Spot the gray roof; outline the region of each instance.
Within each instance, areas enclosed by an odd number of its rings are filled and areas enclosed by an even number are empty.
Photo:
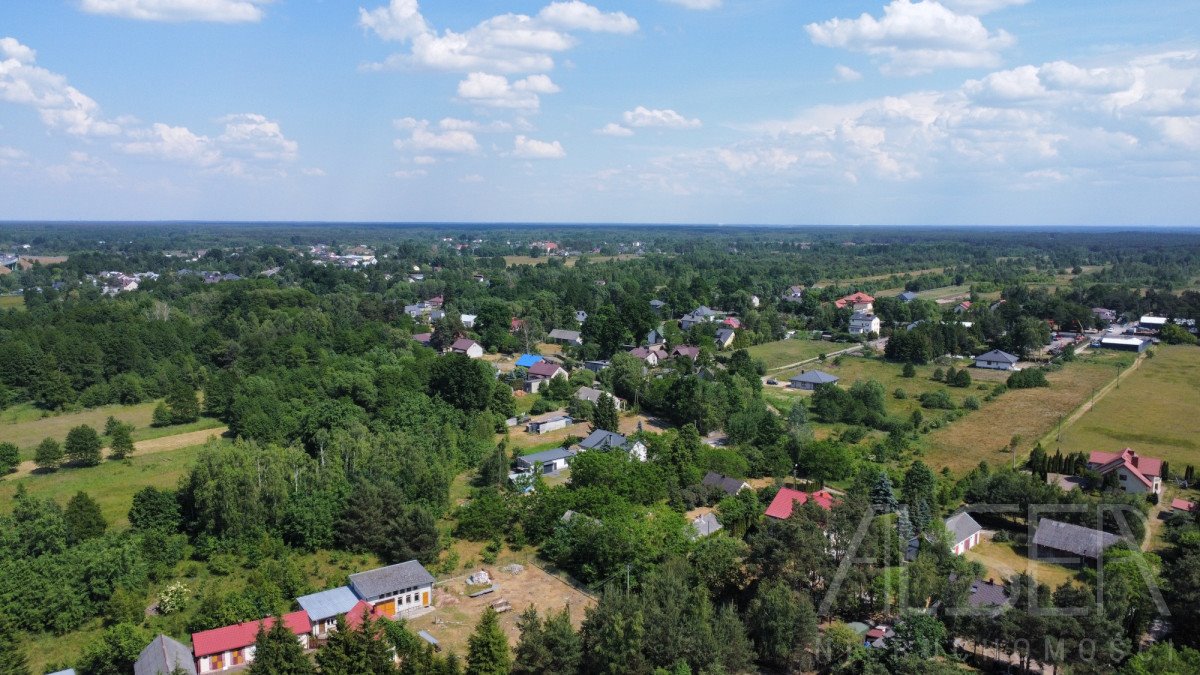
[[[703,485],[719,488],[730,495],[734,495],[738,493],[745,484],[743,481],[736,479],[714,472],[708,472],[702,480]]]
[[[416,559],[405,562],[361,573],[349,575],[350,587],[363,599],[375,598],[388,593],[400,591],[407,588],[434,584],[434,578]]]
[[[601,390],[584,386],[579,389],[576,393],[575,398],[582,400],[598,403],[601,397],[606,394],[613,398],[614,403],[618,398]]]
[[[657,299],[653,299],[655,300],[651,300],[649,304],[654,308],[659,308],[665,305],[665,302]]]
[[[990,581],[977,580],[972,583],[967,603],[976,608],[989,606],[1002,607],[1008,604],[1009,600],[1007,591],[1002,583],[994,583]]]
[[[579,446],[585,449],[623,448],[629,443],[625,436],[606,430],[598,429],[590,433],[589,436],[580,442]]]
[[[694,529],[696,538],[710,535],[724,528],[714,514],[710,512],[697,517],[690,523]]]
[[[875,315],[871,313],[863,311],[855,311],[851,317],[851,321],[865,321],[869,322],[875,320]]]
[[[1118,535],[1045,518],[1040,521],[1032,542],[1037,546],[1075,554],[1082,557],[1096,559],[1103,555],[1104,550],[1120,541]]]
[[[566,448],[559,448],[535,453],[518,458],[518,462],[529,466],[533,466],[537,463],[544,463],[566,459],[573,457],[576,453]]]
[[[305,610],[313,621],[323,621],[349,612],[358,603],[359,599],[349,587],[343,586],[296,598],[301,608]]]
[[[715,316],[719,313],[706,306],[702,305],[696,309],[692,312],[693,315],[699,317],[711,317]]]
[[[904,302],[911,302],[919,297],[917,293],[909,291],[905,291],[898,296],[899,299]]]
[[[191,649],[170,637],[160,634],[155,638],[142,650],[134,664],[134,675],[169,675],[177,669],[190,675],[196,675],[196,670]]]
[[[719,329],[716,333],[716,339],[723,342],[727,339],[736,335],[735,330],[727,328]]]
[[[1007,362],[1013,364],[1017,363],[1019,359],[1018,357],[1000,350],[993,350],[975,357],[977,361]]]
[[[982,528],[968,513],[964,512],[952,516],[946,519],[945,524],[946,528],[953,534],[955,544],[964,541],[976,533],[980,532]]]
[[[572,341],[577,341],[581,339],[581,334],[579,331],[575,331],[562,329],[555,329],[549,332],[549,337],[553,339],[558,339]]]
[[[789,382],[797,382],[817,384],[829,384],[837,382],[840,378],[818,370],[812,370],[790,378]]]

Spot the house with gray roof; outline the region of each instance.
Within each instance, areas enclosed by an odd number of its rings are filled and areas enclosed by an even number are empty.
[[[693,531],[689,536],[692,540],[711,535],[724,528],[721,524],[714,513],[710,512],[700,515],[691,521],[691,525]]]
[[[736,333],[734,329],[730,328],[722,328],[717,331],[714,339],[716,344],[719,349],[725,349],[730,347],[733,343],[736,337]]]
[[[626,451],[634,458],[640,461],[647,461],[647,449],[644,444],[636,440],[631,443],[627,437],[617,433],[597,428],[576,446],[579,451],[596,450],[610,450],[617,449]]]
[[[540,465],[543,474],[553,474],[567,467],[570,461],[577,453],[572,450],[562,447],[518,457],[517,464],[518,468],[528,472],[533,470]]]
[[[802,390],[815,390],[817,386],[824,385],[833,385],[840,381],[838,377],[832,375],[819,370],[803,371],[799,374],[789,379],[789,387]]]
[[[308,614],[312,628],[312,636],[323,640],[336,625],[337,618],[350,612],[361,599],[347,585],[296,598],[297,602]]]
[[[962,512],[945,519],[945,527],[951,534],[951,550],[956,555],[961,555],[970,549],[979,544],[982,533],[982,528],[968,513]]]
[[[1056,558],[1077,558],[1097,560],[1103,556],[1105,550],[1121,541],[1120,537],[1110,533],[1073,524],[1043,518],[1039,523],[1032,541],[1031,557],[1035,559]]]
[[[898,296],[898,298],[901,302],[906,304],[911,302],[915,300],[920,296],[915,292],[909,291],[905,291]]]
[[[581,400],[588,401],[594,404],[598,404],[602,396],[607,395],[612,399],[615,407],[619,412],[625,408],[625,400],[598,389],[584,386],[579,389],[575,394],[575,398]]]
[[[720,489],[728,495],[733,496],[745,489],[749,489],[750,485],[745,481],[729,477],[719,473],[713,472],[708,472],[704,477],[702,481],[702,485],[709,487]]]
[[[563,329],[553,329],[548,336],[548,340],[565,344],[581,345],[583,342],[580,331],[567,330]]]
[[[192,650],[181,643],[165,635],[161,634],[155,638],[142,650],[134,664],[133,675],[172,675],[176,673],[183,673],[187,675],[196,675],[197,671],[193,657]]]
[[[370,604],[378,612],[390,618],[410,613],[423,608],[431,606],[434,578],[416,559],[356,574],[349,575],[349,587],[358,598]]]
[[[1000,350],[993,350],[975,357],[975,367],[980,368],[1003,370],[1012,370],[1020,359],[1016,356]]]

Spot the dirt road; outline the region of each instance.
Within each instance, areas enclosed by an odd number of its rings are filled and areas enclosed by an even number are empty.
[[[222,427],[207,429],[140,441],[134,444],[134,455],[138,456],[170,451],[203,444],[211,437],[219,437],[228,431],[228,427]],[[8,474],[7,478],[17,478],[29,475],[37,468],[34,461],[25,461],[18,465],[17,470],[13,473]],[[109,450],[105,448],[103,453],[106,458]]]

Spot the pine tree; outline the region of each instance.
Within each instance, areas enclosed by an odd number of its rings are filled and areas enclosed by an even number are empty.
[[[915,368],[912,362],[906,362],[903,368],[902,373],[902,377],[907,378],[911,378],[915,377]]]
[[[64,517],[67,528],[67,540],[70,545],[75,545],[86,540],[101,536],[108,526],[103,517],[99,504],[86,493],[81,491],[75,494],[68,503],[64,512]]]
[[[488,606],[477,624],[474,632],[469,639],[469,646],[466,671],[468,675],[507,675],[511,672],[512,660],[506,636],[500,626],[499,617],[495,610]]]
[[[255,643],[255,657],[249,669],[250,675],[309,675],[315,672],[311,662],[305,654],[296,637],[280,617],[276,615],[269,630],[260,622]]]
[[[125,459],[134,452],[134,446],[131,433],[132,429],[129,425],[119,424],[111,430],[110,455],[113,459]]]
[[[905,544],[915,536],[914,528],[909,515],[909,510],[907,506],[903,506],[898,509],[897,528],[899,539],[902,545]]]
[[[0,614],[0,674],[7,675],[26,675],[30,673],[27,657],[21,645],[16,623],[4,615]]]
[[[882,513],[890,513],[896,510],[897,504],[889,474],[885,470],[881,470],[878,478],[872,488],[870,494],[871,503],[876,506],[882,507]]]
[[[609,394],[605,393],[600,396],[596,406],[595,417],[592,430],[604,430],[614,432],[619,432],[619,416],[613,398]]]
[[[383,639],[383,628],[380,622],[371,618],[367,610],[363,610],[361,625],[352,628],[348,626],[345,620],[339,618],[336,630],[331,633],[327,643],[317,654],[317,662],[323,675],[355,675],[368,673],[372,675],[385,675],[396,672],[387,641]]]
[[[159,402],[153,410],[152,419],[152,426],[157,427],[169,426],[172,422],[171,411],[165,402]]]
[[[929,503],[923,499],[917,502],[912,518],[913,525],[917,533],[925,533],[932,519]]]
[[[102,445],[99,434],[89,425],[79,425],[69,431],[64,445],[65,455],[68,460],[84,466],[94,466],[100,463]]]
[[[521,639],[517,647],[511,673],[525,675],[573,675],[577,672],[581,657],[581,641],[571,624],[568,610],[564,608],[560,613],[552,614],[543,622],[535,609],[532,605],[518,618],[518,626],[521,632]]]
[[[14,470],[20,464],[20,458],[19,449],[15,444],[8,442],[0,442],[0,476],[8,473]]]

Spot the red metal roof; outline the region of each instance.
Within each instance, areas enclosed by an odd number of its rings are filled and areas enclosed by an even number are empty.
[[[1129,447],[1119,453],[1110,453],[1099,451],[1090,452],[1089,464],[1097,465],[1096,470],[1102,475],[1124,466],[1128,472],[1148,487],[1154,485],[1150,477],[1160,476],[1162,460],[1157,458],[1141,457]]]
[[[200,632],[192,634],[193,652],[197,658],[244,648],[255,643],[260,622],[266,630],[274,624],[274,617],[266,617],[265,619],[252,621],[230,626]],[[284,623],[296,636],[308,633],[311,629],[311,622],[306,611],[300,610],[282,616]]]
[[[370,614],[372,620],[376,620],[387,617],[377,606],[373,606],[366,601],[360,600],[346,615],[345,621],[348,628],[355,630],[361,628],[365,614]]]
[[[766,511],[766,515],[774,518],[785,519],[791,516],[795,504],[806,504],[810,499],[827,511],[833,507],[833,495],[824,489],[811,493],[807,493],[784,487],[780,489]]]
[[[874,297],[862,292],[856,292],[856,293],[843,297],[835,302],[835,306],[840,309],[852,304],[857,304],[874,303]]]
[[[1171,503],[1171,508],[1179,511],[1189,512],[1195,509],[1195,505],[1193,502],[1179,498],[1174,498]]]

